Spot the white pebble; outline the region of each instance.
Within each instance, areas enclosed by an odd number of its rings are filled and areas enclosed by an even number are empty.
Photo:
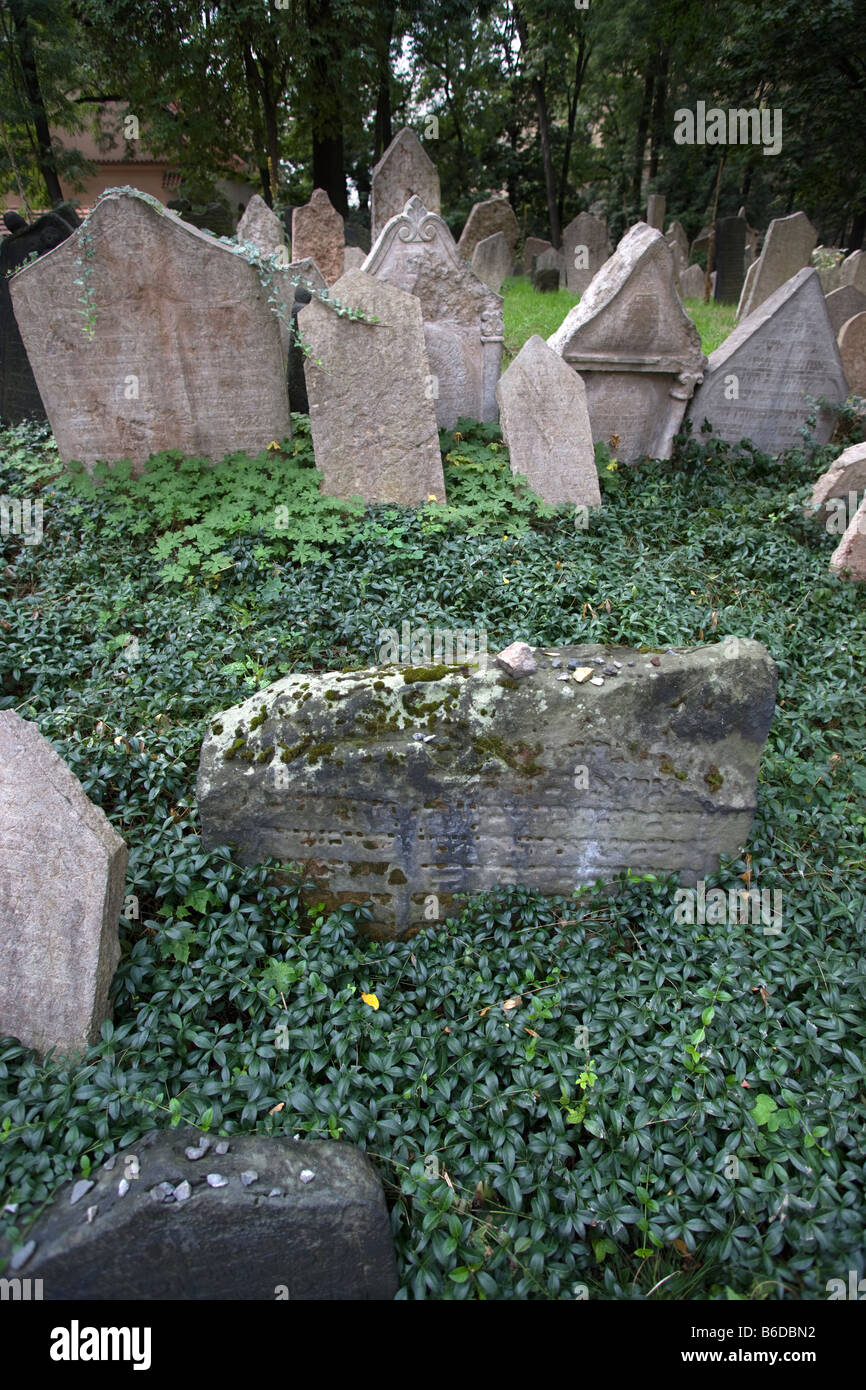
[[[221,1155],[226,1155],[229,1151],[229,1145],[228,1141],[221,1141],[216,1144],[215,1149],[216,1154]]]
[[[311,1170],[302,1170],[300,1174],[300,1181],[306,1184],[313,1180],[316,1174]]]
[[[75,1205],[94,1185],[94,1181],[87,1179],[82,1179],[75,1183],[70,1196],[70,1205]]]
[[[129,1181],[125,1177],[119,1181],[117,1192],[119,1197],[125,1196],[129,1189],[130,1185]]]
[[[98,1212],[98,1205],[92,1205],[86,1209],[86,1223],[91,1224]]]
[[[248,1170],[241,1173],[241,1181],[244,1186],[248,1186],[257,1181],[259,1176],[257,1172],[253,1170]]]
[[[216,1173],[207,1174],[207,1183],[212,1188],[222,1188],[228,1184],[228,1178]]]
[[[191,1195],[191,1187],[189,1181],[185,1180],[174,1189],[174,1195],[177,1202],[183,1202],[189,1199]]]
[[[10,1263],[12,1270],[18,1270],[24,1265],[36,1249],[36,1240],[30,1240],[29,1242],[15,1250],[11,1257]]]

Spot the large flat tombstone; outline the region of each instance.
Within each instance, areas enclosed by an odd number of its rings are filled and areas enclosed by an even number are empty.
[[[662,233],[639,222],[626,233],[616,250],[556,332],[547,341],[584,380],[594,442],[617,439],[616,451],[624,461],[632,462],[646,456],[668,458],[683,415],[705,363],[698,332],[685,310],[674,286],[672,252]]]
[[[866,295],[860,291],[852,284],[845,284],[827,293],[825,288],[825,302],[830,320],[837,338],[843,326],[849,319],[862,312],[866,311]],[[824,284],[822,279],[822,289]]]
[[[343,217],[332,205],[326,191],[320,188],[315,188],[308,204],[294,209],[292,216],[292,257],[296,260],[309,257],[314,260],[329,286],[334,284],[343,274],[345,237]]]
[[[749,270],[738,305],[737,321],[741,322],[758,308],[779,288],[802,269],[809,265],[811,254],[817,242],[817,232],[804,213],[798,212],[789,216],[771,221],[760,257]]]
[[[65,1055],[77,1054],[98,1040],[101,1025],[109,1015],[108,994],[119,959],[118,922],[123,904],[128,855],[124,842],[35,724],[24,720],[12,710],[0,711],[0,899],[0,1036],[13,1036],[42,1055],[52,1048]]]
[[[862,397],[866,396],[866,312],[860,312],[845,322],[838,336],[838,344],[843,369],[850,393]]]
[[[62,459],[93,463],[128,458],[140,469],[151,454],[171,448],[216,460],[241,449],[253,454],[291,433],[279,323],[253,266],[241,254],[140,196],[121,192],[100,199],[83,227],[40,260],[20,270],[9,283],[15,314]],[[86,268],[92,334],[80,303],[82,263]]]
[[[67,239],[78,222],[72,223],[67,213],[53,211],[43,215],[30,225],[17,226],[0,244],[0,418],[7,424],[16,424],[27,418],[45,418],[45,411],[13,311],[8,276],[24,264],[33,253],[41,257]]]
[[[823,396],[834,402],[846,399],[847,389],[842,364],[817,272],[807,266],[778,289],[711,354],[702,385],[697,390],[688,412],[697,430],[708,419],[716,435],[732,444],[746,438],[764,451],[774,456],[800,442],[800,432],[811,409],[808,399]],[[828,442],[833,428],[833,414],[828,411],[820,412],[815,433],[820,443]]]
[[[494,292],[498,293],[503,281],[512,270],[512,256],[503,233],[500,231],[476,244],[471,263],[472,271]]]
[[[746,221],[739,217],[719,218],[715,226],[714,265],[717,275],[714,296],[716,302],[738,304],[742,292],[745,276]]]
[[[477,243],[500,230],[503,234],[508,244],[510,254],[513,259],[520,232],[519,223],[506,197],[497,197],[474,204],[457,244],[458,255],[470,262]]]
[[[514,681],[491,662],[471,662],[437,648],[434,631],[433,666],[393,666],[396,634],[379,649],[383,664],[362,670],[288,676],[222,714],[203,742],[197,785],[203,845],[233,844],[242,863],[257,863],[270,856],[299,865],[318,881],[314,903],[370,902],[383,934],[400,934],[462,908],[454,897],[516,882],[547,894],[572,894],[576,886],[623,872],[679,873],[691,885],[718,866],[718,854],[736,855],[745,843],[756,804],[756,776],[774,708],[776,670],[764,646],[742,639],[655,656],[632,649],[594,645],[558,649],[556,670],[537,652],[534,672]],[[595,685],[578,670],[569,679],[568,661],[601,673]]]
[[[565,228],[562,238],[567,288],[574,294],[582,295],[591,281],[607,260],[609,252],[608,230],[606,221],[582,211]]]
[[[284,253],[286,262],[288,261],[284,223],[259,194],[253,194],[237,226],[236,237],[239,243],[248,242],[254,245],[264,256],[272,256]]]
[[[372,171],[371,210],[371,242],[375,241],[391,218],[401,214],[406,204],[413,196],[418,196],[429,212],[440,213],[440,182],[437,170],[414,131],[406,126],[395,136]]]
[[[226,1141],[186,1127],[150,1132],[94,1169],[88,1179],[64,1186],[32,1226],[13,1263],[23,1279],[40,1280],[45,1301],[289,1301],[393,1300],[399,1286],[394,1250],[381,1179],[363,1151],[346,1142],[293,1140],[289,1135],[233,1135]]]
[[[571,503],[584,506],[600,506],[601,499],[585,390],[582,380],[538,334],[530,337],[499,380],[497,391],[502,431],[509,453],[512,471],[524,475],[533,491],[550,504]]]
[[[440,501],[446,496],[420,302],[416,297],[359,269],[347,272],[332,288],[332,298],[380,321],[375,324],[342,316],[316,298],[297,315],[301,333],[313,351],[304,366],[316,466],[323,471],[323,492],[340,498],[362,497],[366,503],[396,502],[411,506],[425,502],[431,493]]]
[[[488,289],[461,258],[445,221],[437,215],[428,212],[418,198],[411,198],[400,216],[391,219],[373,247],[363,269],[369,274],[414,295],[420,302],[438,427],[452,429],[460,416],[480,421],[497,419],[495,389],[499,376],[503,339],[503,298]]]

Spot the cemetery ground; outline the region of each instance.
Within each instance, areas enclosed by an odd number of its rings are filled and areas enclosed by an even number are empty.
[[[832,445],[803,444],[777,461],[699,433],[680,437],[672,459],[625,469],[606,446],[596,448],[603,504],[582,527],[571,510],[541,505],[510,475],[498,426],[469,424],[441,435],[447,495],[420,508],[360,507],[320,497],[306,418],[295,415],[293,439],[213,468],[169,453],[138,481],[120,468],[98,488],[62,468],[46,426],[18,426],[0,437],[0,493],[43,502],[43,541],[4,536],[0,576],[0,705],[36,722],[128,844],[130,859],[112,1018],[98,1043],[77,1061],[38,1060],[14,1040],[0,1040],[0,1229],[17,1241],[57,1189],[153,1130],[183,1123],[226,1136],[252,1132],[351,1141],[371,1155],[385,1182],[405,1299],[826,1299],[828,1282],[862,1263],[866,876],[866,616],[862,587],[827,573],[837,538],[801,510],[814,482],[858,432],[853,413]],[[778,702],[760,772],[758,811],[747,846],[705,885],[781,893],[781,931],[754,921],[675,922],[677,882],[634,876],[554,900],[515,886],[467,901],[460,914],[400,942],[370,939],[359,905],[327,915],[291,868],[237,866],[226,849],[202,852],[193,791],[202,737],[215,714],[286,674],[375,664],[382,629],[484,629],[491,654],[517,638],[539,646],[588,642],[663,649],[743,636],[764,642],[779,668]],[[564,292],[522,303],[523,287],[506,295],[508,350],[562,319]]]

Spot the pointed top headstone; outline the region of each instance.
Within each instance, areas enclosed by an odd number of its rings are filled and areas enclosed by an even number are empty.
[[[371,183],[371,240],[375,241],[391,217],[400,215],[410,198],[417,195],[429,212],[440,213],[440,184],[438,172],[415,132],[410,127],[404,127],[394,138],[373,169]]]

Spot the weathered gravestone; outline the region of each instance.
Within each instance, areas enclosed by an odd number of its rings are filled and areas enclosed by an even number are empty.
[[[330,495],[345,498],[360,495],[366,503],[395,502],[411,506],[426,501],[430,494],[444,501],[444,482],[420,301],[414,296],[357,269],[343,275],[331,291],[336,299],[380,321],[376,324],[344,318],[316,299],[298,313],[299,327],[313,354],[304,362],[315,462],[323,474],[323,490]]]
[[[76,1054],[98,1039],[102,1022],[109,1016],[108,993],[119,958],[118,922],[123,903],[128,854],[123,841],[34,723],[23,720],[12,710],[0,711],[0,993],[0,1036],[13,1036],[42,1055],[55,1046],[61,1054]]]
[[[509,451],[512,471],[524,475],[533,491],[550,504],[571,503],[587,506],[600,506],[601,499],[584,382],[538,334],[530,337],[500,379],[497,388],[502,433]]]
[[[763,304],[772,294],[801,270],[809,265],[811,254],[817,242],[817,232],[803,212],[771,221],[760,258],[749,269],[738,304],[737,321],[741,322]]]
[[[567,287],[573,294],[582,295],[595,275],[608,259],[608,230],[606,221],[584,212],[577,215],[566,227],[563,233],[563,244],[564,264]]]
[[[840,270],[841,283],[851,285],[866,295],[866,253],[858,249],[849,255],[842,263]]]
[[[550,241],[541,238],[529,236],[525,239],[523,254],[523,267],[524,273],[528,274],[532,271],[535,257],[540,255],[549,250],[554,249]]]
[[[364,1154],[352,1144],[247,1134],[223,1140],[191,1128],[152,1131],[93,1170],[89,1178],[64,1187],[29,1230],[16,1260],[22,1278],[41,1279],[45,1301],[297,1301],[391,1300],[399,1285],[390,1226],[380,1177]]]
[[[0,244],[0,417],[6,424],[16,424],[27,418],[44,418],[45,411],[13,311],[8,276],[24,264],[33,253],[40,256],[53,249],[69,237],[77,222],[71,224],[67,216],[59,211],[52,211],[41,216],[30,226],[18,215],[5,214],[11,222],[10,233]]]
[[[361,269],[366,259],[367,253],[361,247],[347,245],[344,249],[344,272],[353,269]]]
[[[811,410],[809,399],[824,396],[833,402],[846,399],[847,391],[841,360],[816,270],[806,267],[780,287],[711,354],[702,385],[698,388],[688,412],[697,430],[706,419],[720,438],[734,444],[745,438],[774,456],[800,442],[800,431]],[[827,442],[833,429],[833,413],[821,410],[815,432],[819,442]]]
[[[684,300],[688,299],[703,300],[705,291],[705,271],[698,265],[690,265],[680,274],[680,294]]]
[[[416,195],[428,210],[438,214],[440,210],[440,181],[436,167],[413,130],[404,127],[394,138],[374,168],[372,174],[371,209],[371,242],[375,241],[391,218],[402,214],[405,204]]]
[[[258,194],[253,194],[237,226],[236,237],[239,243],[250,242],[265,256],[272,256],[282,252],[287,263],[288,259],[284,224],[277,215]]]
[[[714,296],[716,302],[738,304],[742,292],[745,276],[745,253],[746,221],[738,217],[726,217],[718,220],[715,227],[714,266],[717,275]]]
[[[333,285],[344,272],[344,249],[345,243],[343,218],[333,207],[326,191],[316,187],[308,204],[294,209],[292,219],[292,256],[294,260],[313,258],[329,286]]]
[[[506,238],[512,260],[520,233],[519,224],[507,198],[499,197],[476,203],[472,208],[457,245],[458,255],[470,262],[477,243],[500,230]]]
[[[616,452],[628,463],[643,457],[669,458],[673,440],[705,363],[698,332],[685,310],[674,286],[672,252],[661,233],[640,222],[626,233],[615,252],[548,342],[584,380],[594,442],[616,440]]]
[[[854,514],[866,489],[866,443],[858,443],[846,449],[816,483],[810,498],[804,509],[808,515],[815,515],[821,522],[833,519],[846,509],[833,504],[843,503],[847,505],[853,497],[857,502],[847,515]]]
[[[62,458],[90,464],[127,458],[142,466],[152,453],[171,448],[217,460],[238,449],[257,454],[268,442],[291,434],[280,327],[253,266],[234,250],[138,195],[118,192],[101,199],[82,228],[39,261],[20,270],[9,283],[15,315]],[[86,304],[82,309],[81,268],[86,267]]]
[[[297,864],[317,880],[317,903],[371,902],[383,933],[399,934],[452,912],[455,894],[485,892],[504,883],[520,883],[544,893],[572,895],[575,887],[623,872],[678,873],[691,885],[717,867],[719,854],[737,855],[746,840],[756,804],[756,773],[774,709],[776,669],[764,647],[750,640],[652,656],[632,649],[594,645],[559,649],[560,669],[546,668],[547,657],[535,651],[536,672],[515,682],[495,666],[373,667],[363,671],[291,675],[219,716],[203,743],[197,786],[204,847],[229,843],[247,864],[272,856]],[[568,660],[603,671],[596,684],[566,670]]]
[[[471,266],[473,271],[488,288],[498,294],[503,281],[512,269],[512,256],[505,238],[502,232],[498,232],[477,243],[472,257]]]
[[[840,578],[866,582],[866,498],[865,496],[858,509],[852,518],[838,546],[831,556],[830,567]]]
[[[567,279],[564,251],[552,247],[535,257],[531,278],[535,288],[544,292],[566,287]]]
[[[670,225],[665,235],[669,245],[677,248],[682,258],[683,268],[688,264],[689,252],[689,241],[684,229],[678,220],[674,220]]]
[[[866,396],[866,312],[861,312],[852,317],[843,324],[838,336],[838,345],[843,369],[850,393],[862,397]]]
[[[364,267],[364,271],[417,297],[421,305],[438,427],[453,428],[460,416],[484,422],[497,419],[495,389],[499,376],[503,339],[503,300],[484,285],[460,257],[444,219],[427,211],[418,198],[412,198],[400,216],[391,219],[373,247]]]
[[[856,289],[853,284],[846,284],[825,294],[825,303],[830,321],[837,338],[843,326],[849,319],[862,312],[866,311],[866,294]]]
[[[664,195],[655,193],[648,196],[646,225],[663,232],[666,209],[666,199]]]

